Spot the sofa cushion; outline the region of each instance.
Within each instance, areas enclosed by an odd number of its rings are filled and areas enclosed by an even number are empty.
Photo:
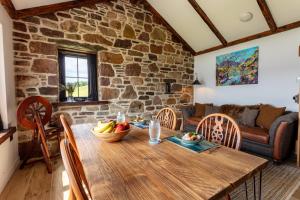
[[[195,112],[194,116],[197,117],[201,117],[205,116],[205,109],[206,105],[208,105],[212,106],[214,104],[205,104],[195,103]]]
[[[244,110],[244,107],[242,106],[231,104],[226,104],[221,106],[221,113],[225,114],[229,116],[235,120],[237,120],[241,117],[240,116]]]
[[[198,126],[199,122],[203,119],[200,117],[190,117],[186,119],[185,122],[186,123],[194,126]]]
[[[259,127],[268,129],[269,130],[273,122],[279,117],[284,114],[286,108],[285,107],[279,108],[274,107],[270,105],[261,105],[260,107],[260,111],[256,121],[256,123]]]
[[[255,125],[256,119],[258,115],[259,111],[258,109],[249,109],[247,106],[244,111],[241,115],[240,120],[239,119],[240,124],[252,127],[256,126]]]
[[[221,113],[221,107],[217,106],[207,105],[205,107],[205,116],[212,114],[219,113]]]
[[[240,121],[241,116],[245,109],[245,108],[252,109],[259,109],[259,106],[261,105],[241,105],[243,106],[232,104],[225,104],[221,106],[221,113],[225,114],[231,117],[239,123]]]
[[[239,126],[241,133],[242,139],[247,139],[258,143],[267,144],[269,143],[269,134],[267,129],[265,129],[258,127],[252,127],[241,125]]]

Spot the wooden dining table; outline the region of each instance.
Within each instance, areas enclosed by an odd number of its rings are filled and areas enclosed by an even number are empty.
[[[132,126],[130,133],[121,141],[113,143],[107,143],[100,140],[91,133],[91,129],[96,125],[93,124],[81,124],[72,126],[80,156],[90,189],[93,200],[113,199],[124,200],[130,199],[134,200],[143,199],[155,200],[172,199],[199,199],[218,199],[233,191],[237,187],[256,174],[261,172],[267,165],[267,160],[259,157],[225,147],[216,148],[199,153],[193,152],[164,139],[177,133],[177,132],[166,129],[161,129],[161,143],[154,145],[149,144],[148,130],[137,128]]]

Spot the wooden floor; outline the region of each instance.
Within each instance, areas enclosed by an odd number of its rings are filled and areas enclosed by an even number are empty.
[[[43,162],[36,163],[32,166],[28,165],[22,170],[17,170],[0,196],[0,200],[67,200],[69,195],[69,181],[62,162],[60,158],[53,161],[54,167],[52,174],[48,174],[45,166]]]
[[[52,174],[48,174],[45,166],[42,162],[36,163],[32,166],[28,166],[22,170],[17,170],[0,196],[0,200],[67,200],[69,195],[69,181],[62,162],[61,159],[55,159],[54,162],[54,169]],[[290,200],[300,200],[300,184],[299,187],[291,196]]]
[[[300,185],[298,188],[294,193],[290,199],[291,200],[300,200]]]

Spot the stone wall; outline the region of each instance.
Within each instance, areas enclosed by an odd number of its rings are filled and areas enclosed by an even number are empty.
[[[134,5],[128,0],[119,0],[87,7],[77,8],[45,15],[31,17],[13,22],[14,30],[13,35],[15,55],[16,89],[16,95],[19,102],[26,97],[33,95],[41,95],[48,98],[52,102],[58,102],[58,73],[59,69],[57,60],[58,48],[77,49],[81,51],[97,52],[98,58],[98,76],[99,100],[107,100],[111,102],[109,105],[88,106],[55,107],[55,111],[69,113],[74,123],[82,123],[115,116],[117,111],[122,110],[128,114],[145,113],[153,113],[166,106],[170,106],[178,109],[181,105],[192,103],[193,99],[193,89],[191,84],[193,80],[193,57],[188,51],[184,50],[183,45],[153,16],[151,12],[144,9],[142,4]],[[165,94],[165,82],[172,82],[172,94]],[[28,141],[30,134],[25,132],[20,132],[20,142]]]

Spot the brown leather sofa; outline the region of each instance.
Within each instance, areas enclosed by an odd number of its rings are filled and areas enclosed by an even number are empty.
[[[241,132],[242,139],[242,143],[241,150],[258,154],[265,156],[271,157],[275,162],[279,162],[287,158],[291,153],[294,147],[295,142],[297,133],[298,123],[298,113],[292,112],[286,112],[276,119],[272,124],[269,130],[267,129],[256,126],[254,127],[239,125]],[[195,131],[198,124],[202,118],[200,117],[195,117],[195,108],[196,107],[192,106],[182,108],[183,122],[183,127],[184,131]],[[226,114],[230,116],[239,122],[239,118],[242,111],[247,107],[251,109],[260,109],[259,105],[244,106],[232,105],[221,105],[220,108],[220,113]]]

